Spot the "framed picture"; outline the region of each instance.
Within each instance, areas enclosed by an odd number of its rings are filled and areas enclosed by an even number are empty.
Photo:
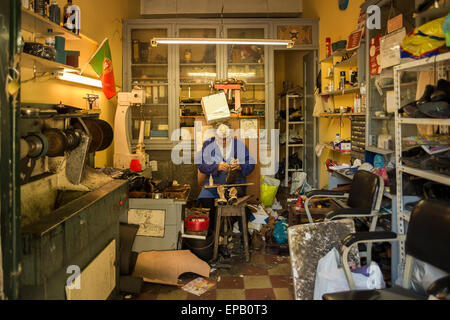
[[[278,26],[277,31],[278,39],[289,40],[293,40],[296,45],[309,45],[313,44],[312,35],[312,26],[304,25],[298,25],[294,26]]]
[[[128,223],[131,224],[139,225],[140,227],[137,233],[137,236],[143,236],[164,238],[165,230],[165,218],[166,210],[156,210],[134,209],[130,209],[128,215]]]

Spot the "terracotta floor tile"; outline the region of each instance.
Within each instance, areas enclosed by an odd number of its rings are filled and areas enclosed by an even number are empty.
[[[271,288],[272,286],[270,279],[268,276],[245,276],[244,279],[244,285],[245,289],[254,289]]]
[[[238,277],[226,276],[221,277],[221,278],[220,282],[217,282],[217,289],[244,289],[244,278]]]
[[[216,299],[219,300],[245,300],[246,298],[244,290],[240,289],[217,289],[216,292]]]
[[[293,295],[288,288],[275,288],[273,289],[275,296],[276,300],[295,300]]]
[[[279,264],[268,270],[268,274],[271,275],[285,275],[290,276],[291,274],[291,265],[289,264]]]
[[[283,275],[270,275],[271,285],[272,283],[272,288],[288,288],[292,286],[293,286],[293,282],[290,278],[289,276]]]
[[[157,297],[157,300],[186,300],[188,295],[188,293],[184,291],[179,288],[177,288],[172,291],[167,293],[159,293]]]
[[[187,298],[187,300],[216,300],[217,296],[216,293],[216,289],[212,288],[214,289],[211,289],[202,295],[200,296],[198,296],[188,293]]]
[[[267,289],[246,289],[245,292],[246,300],[274,300],[276,299],[275,295],[274,290],[270,288],[265,288]]]
[[[159,294],[149,291],[142,293],[135,299],[138,300],[156,300],[158,295]]]
[[[266,264],[265,258],[264,254],[263,254],[259,252],[252,252],[250,258],[250,263],[263,265]]]
[[[263,268],[263,265],[260,266],[262,267],[251,265],[244,265],[242,270],[242,274],[245,276],[253,276],[268,275],[268,273],[267,269]]]

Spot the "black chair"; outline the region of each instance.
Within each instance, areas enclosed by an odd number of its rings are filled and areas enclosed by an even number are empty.
[[[422,300],[434,298],[441,294],[448,294],[450,289],[450,275],[440,279],[431,285],[427,290],[428,296],[423,296],[411,290],[411,282],[414,259],[420,260],[444,271],[450,273],[450,203],[445,201],[429,200],[423,200],[413,210],[408,227],[407,235],[400,235],[390,232],[364,232],[351,234],[344,239],[341,256],[345,272],[351,291],[323,295],[323,300]],[[360,243],[388,242],[405,241],[405,247],[406,255],[403,282],[401,287],[397,287],[379,290],[364,290],[356,291],[355,286],[348,263],[348,256],[350,248]]]
[[[330,212],[325,216],[325,220],[333,220],[343,218],[366,218],[371,219],[369,230],[371,232],[375,231],[379,216],[381,215],[380,210],[384,189],[384,180],[379,176],[373,173],[363,170],[359,170],[354,176],[351,185],[351,190],[348,192],[344,191],[322,190],[314,190],[306,194],[305,209],[309,223],[313,223],[313,221],[309,207],[311,199],[316,198],[343,199],[348,199],[342,208]],[[361,256],[367,258],[367,263],[371,263],[371,245],[367,245],[367,252],[361,252]]]

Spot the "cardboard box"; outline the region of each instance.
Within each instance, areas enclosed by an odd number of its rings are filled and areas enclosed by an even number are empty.
[[[209,124],[213,122],[230,118],[230,112],[225,93],[221,93],[204,97],[202,99],[202,104],[203,112],[205,116],[207,123]]]
[[[341,143],[340,146],[340,150],[346,152],[350,152],[352,150],[351,143]]]

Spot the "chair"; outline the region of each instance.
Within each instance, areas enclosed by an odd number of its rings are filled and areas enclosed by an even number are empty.
[[[313,224],[313,221],[309,206],[311,199],[316,198],[343,199],[348,199],[346,204],[338,203],[345,207],[330,212],[326,215],[325,220],[333,220],[343,218],[371,218],[371,223],[369,229],[370,232],[375,231],[379,216],[381,215],[380,210],[384,189],[384,180],[379,176],[373,173],[363,170],[359,170],[354,176],[351,185],[351,190],[348,192],[344,191],[322,190],[315,190],[306,194],[305,209],[309,222]],[[371,253],[372,247],[368,244],[366,253],[361,253],[361,256],[366,258],[369,265],[371,261]]]
[[[350,234],[344,240],[344,244],[341,253],[341,259],[347,279],[351,291],[324,295],[323,300],[391,300],[430,299],[444,291],[448,294],[450,287],[450,275],[440,279],[431,285],[427,291],[430,297],[418,294],[411,290],[411,282],[414,260],[417,259],[450,273],[450,203],[436,200],[423,200],[413,210],[406,235],[400,235],[390,232],[363,232]],[[367,290],[355,291],[355,286],[347,260],[351,247],[361,243],[386,242],[393,242],[395,241],[405,241],[406,256],[404,274],[402,286],[380,290]]]

